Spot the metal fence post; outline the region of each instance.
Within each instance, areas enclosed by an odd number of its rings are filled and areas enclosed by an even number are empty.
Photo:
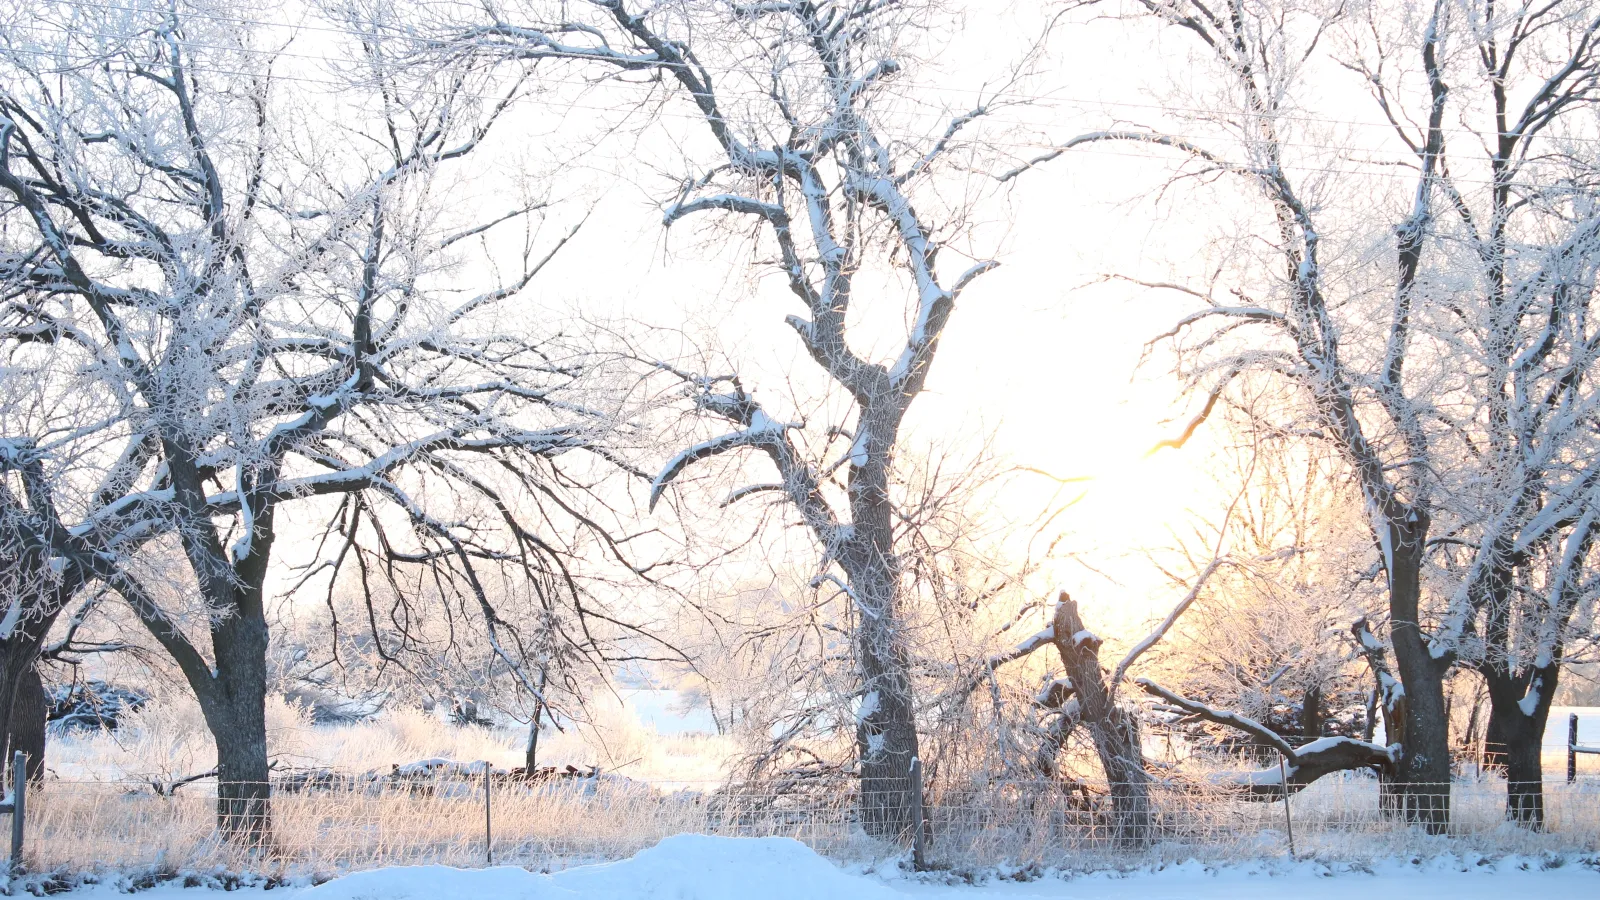
[[[483,777],[485,824],[485,842],[486,864],[492,866],[493,862],[492,813],[492,796],[491,765],[486,759],[483,763]]]
[[[1569,715],[1567,767],[1567,784],[1575,783],[1576,777],[1576,764],[1578,737],[1578,715],[1574,713]]]
[[[22,872],[24,843],[27,782],[27,754],[21,750],[14,754],[11,773],[12,779],[12,815],[10,871],[13,876]]]
[[[1279,757],[1280,778],[1288,841],[1291,858],[1296,858],[1296,853],[1294,839],[1285,761],[1283,756],[1280,752]]]
[[[910,774],[911,786],[914,792],[913,817],[913,834],[912,843],[914,868],[919,871],[925,870],[926,864],[925,813],[923,791],[922,768],[919,757],[912,757]]]

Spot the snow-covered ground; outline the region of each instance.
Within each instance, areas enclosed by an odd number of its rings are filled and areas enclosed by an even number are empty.
[[[1266,862],[1217,868],[1191,863],[1147,871],[1069,875],[1035,873],[1025,880],[997,873],[971,878],[950,873],[913,876],[888,863],[879,871],[842,869],[795,841],[784,838],[723,838],[680,834],[621,862],[575,868],[547,876],[509,867],[468,870],[436,866],[382,869],[349,875],[317,886],[244,887],[228,892],[240,900],[747,900],[895,900],[899,898],[1057,898],[1079,900],[1245,900],[1291,896],[1299,900],[1348,900],[1353,896],[1404,897],[1408,900],[1501,900],[1508,897],[1582,898],[1600,895],[1600,859],[1507,857],[1494,861],[1445,857],[1422,861],[1399,859],[1362,869],[1332,868],[1317,862]],[[140,892],[150,900],[203,900],[222,889],[167,883]],[[108,884],[80,888],[71,895],[82,900],[105,900],[125,896],[126,885]]]

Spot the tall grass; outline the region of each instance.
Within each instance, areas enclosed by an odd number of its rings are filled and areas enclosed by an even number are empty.
[[[442,779],[397,785],[354,776],[327,789],[274,796],[271,846],[246,852],[217,840],[210,786],[196,783],[167,797],[133,784],[49,781],[33,792],[29,807],[29,868],[72,872],[226,870],[274,875],[331,874],[380,866],[435,863],[469,867],[493,862],[549,870],[585,862],[624,858],[673,834],[689,832],[735,836],[789,836],[841,860],[881,858],[901,851],[866,836],[856,823],[849,789],[788,796],[702,785],[695,789],[623,779],[564,779],[532,785],[497,779],[493,784],[491,849],[482,778]],[[1148,842],[1132,850],[1120,842],[1103,805],[1065,794],[1059,784],[1007,783],[931,795],[928,810],[935,862],[957,866],[1040,865],[1096,867],[1193,858],[1219,862],[1282,856],[1288,849],[1282,802],[1246,802],[1204,783],[1167,783],[1155,789]],[[1436,837],[1380,813],[1375,780],[1329,777],[1290,799],[1297,850],[1301,856],[1359,861],[1405,853],[1479,852],[1496,854],[1600,850],[1600,780],[1547,784],[1547,829],[1537,833],[1504,822],[1504,786],[1488,779],[1452,784],[1452,833]]]
[[[492,848],[487,834],[482,776],[403,783],[387,777],[395,765],[430,758],[488,762],[503,771],[521,763],[524,734],[505,729],[454,726],[418,710],[396,710],[360,724],[315,726],[302,709],[281,702],[271,706],[269,740],[281,779],[310,770],[339,774],[312,791],[274,787],[271,846],[246,851],[218,840],[212,778],[172,787],[174,781],[206,771],[214,764],[209,737],[193,703],[167,702],[129,715],[116,733],[65,735],[52,741],[47,779],[30,794],[27,863],[30,869],[81,873],[215,870],[280,875],[328,875],[378,866],[435,863],[473,867],[489,861],[545,869],[623,857],[682,832],[796,838],[837,859],[870,859],[902,852],[865,836],[856,821],[850,781],[785,794],[727,785],[728,764],[739,749],[729,737],[657,735],[618,707],[589,726],[541,736],[542,763],[602,768],[602,778],[561,778],[533,784],[498,776],[492,780]],[[1283,855],[1289,849],[1282,802],[1245,802],[1216,786],[1217,760],[1191,756],[1153,793],[1152,831],[1138,850],[1120,843],[1098,793],[1068,793],[1060,783],[986,782],[962,786],[934,785],[927,799],[935,862],[959,866],[1018,865],[1101,866],[1193,858],[1218,862]],[[1452,785],[1452,833],[1435,837],[1380,813],[1376,781],[1363,774],[1324,778],[1289,801],[1299,854],[1359,861],[1402,853],[1600,851],[1600,757],[1579,760],[1586,777],[1568,786],[1564,756],[1547,760],[1547,829],[1537,833],[1504,822],[1504,781],[1468,773]]]

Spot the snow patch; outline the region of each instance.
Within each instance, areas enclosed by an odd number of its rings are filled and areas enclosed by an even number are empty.
[[[1527,693],[1518,701],[1518,705],[1524,716],[1533,717],[1537,711],[1541,701],[1541,692],[1543,685],[1542,676],[1536,676],[1533,680]]]
[[[670,837],[624,861],[574,868],[546,876],[507,866],[472,871],[440,866],[390,868],[348,875],[302,893],[303,900],[602,900],[744,900],[754,896],[767,900],[887,900],[904,895],[879,882],[844,872],[797,840],[775,837],[746,839],[687,834]]]
[[[875,690],[867,693],[863,697],[856,715],[857,722],[865,722],[880,709],[880,694]]]

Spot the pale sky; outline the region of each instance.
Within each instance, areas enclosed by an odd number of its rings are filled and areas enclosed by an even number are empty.
[[[1145,450],[1182,429],[1177,384],[1160,358],[1135,372],[1143,345],[1189,308],[1175,295],[1099,281],[1106,273],[1164,273],[1171,255],[1190,253],[1199,233],[1166,214],[1152,220],[1150,204],[1129,202],[1161,182],[1165,168],[1147,155],[1092,150],[1063,158],[1020,179],[1009,193],[979,207],[984,227],[974,243],[1002,264],[963,293],[925,390],[912,409],[913,442],[960,443],[992,434],[996,449],[1015,463],[1064,477],[1095,476],[1083,500],[1056,522],[1087,560],[1125,584],[1117,586],[1079,566],[1064,566],[1056,578],[1092,607],[1133,624],[1176,596],[1138,554],[1142,547],[1166,543],[1165,526],[1181,521],[1191,505],[1214,506],[1216,491],[1191,489],[1210,440],[1201,434],[1184,450],[1145,458]],[[795,310],[793,296],[769,273],[758,296],[750,296],[745,258],[709,261],[689,222],[664,235],[653,202],[662,196],[664,180],[641,170],[637,185],[622,183],[607,190],[594,217],[536,290],[584,297],[582,306],[671,327],[684,319],[714,332],[760,395],[776,401],[790,372],[809,378],[813,367],[782,317]],[[1136,106],[1085,109],[1081,104],[1006,110],[1004,120],[1040,123],[1036,133],[1062,139],[1150,111],[1129,78],[1130,58],[1113,51],[1116,41],[1060,40],[1053,74],[1030,85],[1033,92],[1060,80],[1066,96],[1129,100]],[[991,69],[1018,45],[1016,35],[979,35],[970,41]],[[901,316],[905,297],[858,292],[856,307]],[[1018,498],[1030,511],[1057,486],[1040,478],[1018,484],[1041,495]],[[953,73],[962,87],[981,85],[979,70]],[[979,16],[991,31],[1013,20]],[[954,91],[953,102],[972,103],[970,92]],[[933,77],[920,73],[912,79],[919,86]],[[958,271],[964,264],[948,260],[943,268]]]
[[[1002,263],[963,294],[910,423],[910,445],[969,441],[992,434],[996,450],[1015,463],[1066,477],[1094,476],[1083,500],[1057,521],[1069,546],[1111,580],[1076,565],[1063,565],[1056,578],[1114,626],[1131,628],[1177,596],[1140,554],[1165,544],[1193,509],[1212,516],[1224,501],[1206,468],[1215,437],[1205,428],[1181,451],[1144,456],[1159,439],[1174,436],[1192,410],[1160,355],[1136,371],[1143,345],[1193,307],[1193,299],[1101,279],[1112,273],[1169,279],[1174,271],[1194,271],[1221,210],[1150,202],[1169,170],[1161,152],[1106,147],[1074,152],[1022,177],[1009,192],[979,205],[973,249]],[[795,311],[793,298],[771,274],[751,269],[744,249],[715,254],[691,221],[664,233],[656,204],[671,190],[665,172],[682,159],[676,139],[699,140],[703,126],[678,108],[659,129],[605,143],[554,182],[553,193],[571,198],[549,233],[594,203],[588,225],[528,291],[528,302],[714,337],[717,348],[733,357],[744,380],[770,403],[781,400],[787,378],[809,379],[814,370],[782,316]],[[996,119],[1024,127],[1005,136],[1026,157],[1029,142],[1058,140],[1105,127],[1182,127],[1161,119],[1160,104],[1181,103],[1170,85],[1195,81],[1185,67],[1186,42],[1148,26],[1105,21],[1061,30],[1040,72],[1014,91],[1043,100],[999,113]],[[937,69],[913,72],[899,89],[964,112],[980,86],[998,76],[1036,34],[1041,10],[1033,4],[973,4],[961,41],[939,53]],[[602,95],[552,110],[533,101],[521,107],[499,134],[508,148],[488,168],[513,168],[519,159],[571,154],[570,137],[605,113]],[[869,321],[859,333],[893,332],[906,307],[904,294],[858,291],[856,306]],[[1352,78],[1328,80],[1329,108],[1361,123],[1374,119]],[[312,31],[297,38],[298,52],[315,52],[327,40]],[[479,203],[499,203],[500,186],[486,176]],[[1383,131],[1366,127],[1360,140],[1384,145]],[[1056,488],[1041,477],[1036,486],[1041,498]],[[946,273],[965,267],[961,260],[945,260]]]

